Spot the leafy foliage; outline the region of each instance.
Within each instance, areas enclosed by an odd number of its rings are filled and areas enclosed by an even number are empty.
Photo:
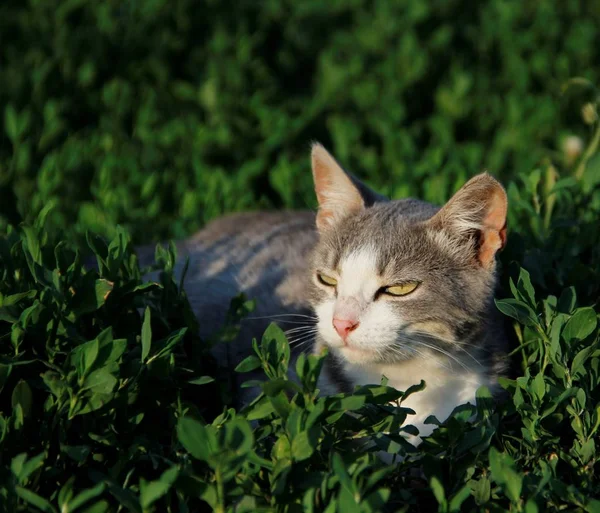
[[[440,203],[473,172],[486,167],[504,179],[538,164],[549,148],[560,148],[565,134],[588,135],[578,119],[579,108],[558,100],[562,83],[579,74],[598,84],[600,12],[596,3],[579,1],[519,3],[455,0],[370,2],[366,0],[323,2],[174,0],[84,2],[59,0],[4,1],[0,6],[0,107],[5,130],[0,132],[0,218],[6,223],[32,222],[44,207],[54,205],[46,224],[48,231],[82,237],[88,229],[113,238],[118,223],[128,228],[137,242],[181,238],[222,212],[267,206],[304,207],[314,204],[307,155],[309,141],[320,140],[343,162],[385,193],[398,197],[413,195]]]
[[[600,295],[600,138],[598,90],[585,79],[566,81],[578,63],[591,79],[597,79],[596,5],[574,2],[529,4],[442,2],[219,2],[32,2],[1,4],[0,91],[4,129],[0,136],[0,447],[0,511],[88,512],[215,511],[221,512],[538,511],[600,512],[600,321],[597,308]],[[157,247],[153,266],[141,269],[131,242],[186,234],[222,211],[263,206],[305,206],[311,196],[305,142],[320,138],[371,182],[395,197],[412,193],[440,202],[470,173],[485,164],[505,178],[510,202],[510,243],[502,255],[502,289],[496,303],[514,327],[514,375],[501,381],[507,398],[497,405],[486,388],[479,389],[477,404],[460,406],[439,428],[416,449],[402,436],[416,434],[403,399],[422,390],[423,382],[401,392],[382,384],[358,387],[352,394],[320,395],[316,387],[323,355],[301,356],[293,367],[298,380],[289,380],[290,347],[278,326],[271,325],[235,372],[263,371],[259,395],[243,409],[234,409],[230,370],[217,368],[179,281],[174,281],[175,246]],[[232,340],[238,319],[253,307],[245,298],[234,298],[222,343]],[[566,82],[560,102],[556,91]]]

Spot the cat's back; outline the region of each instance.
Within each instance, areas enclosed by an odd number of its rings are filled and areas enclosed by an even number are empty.
[[[257,306],[253,315],[268,317],[259,322],[260,326],[246,326],[255,335],[268,324],[269,319],[281,313],[308,311],[306,287],[309,276],[310,255],[316,242],[315,214],[307,211],[284,211],[280,212],[260,212],[232,214],[214,220],[193,236],[178,244],[180,267],[188,256],[189,264],[184,285],[192,306],[202,322],[201,334],[208,336],[223,323],[227,308],[232,298],[242,292],[250,299],[256,299]]]
[[[211,221],[202,229],[182,243],[187,251],[196,251],[200,249],[216,254],[221,254],[225,247],[238,249],[245,253],[259,251],[261,247],[268,246],[276,250],[289,246],[291,240],[293,246],[300,246],[302,241],[314,243],[316,239],[315,222],[315,213],[308,211],[289,211],[269,212],[262,211],[229,214]]]

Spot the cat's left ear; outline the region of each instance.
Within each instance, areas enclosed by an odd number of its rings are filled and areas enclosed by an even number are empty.
[[[386,198],[372,191],[357,179],[344,171],[334,158],[322,145],[316,143],[312,145],[311,159],[313,176],[316,194],[319,205],[317,216],[317,228],[321,231],[328,229],[350,215],[356,213],[378,201],[385,201]]]
[[[465,243],[474,249],[476,260],[484,267],[488,267],[493,263],[496,253],[506,245],[507,194],[499,182],[487,173],[483,173],[472,178],[455,194],[441,210],[428,221],[429,225],[437,229],[441,229],[450,235],[453,240]]]

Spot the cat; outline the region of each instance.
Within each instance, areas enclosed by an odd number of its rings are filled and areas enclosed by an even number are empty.
[[[423,423],[430,414],[443,422],[457,405],[475,401],[476,391],[482,384],[497,390],[497,378],[505,372],[506,340],[502,322],[493,300],[496,283],[496,254],[506,243],[507,194],[497,180],[483,172],[470,180],[441,208],[416,199],[389,200],[373,192],[344,170],[321,144],[313,144],[311,157],[318,212],[260,212],[229,215],[211,222],[197,234],[178,244],[181,263],[188,255],[190,262],[184,287],[200,322],[201,336],[209,339],[224,322],[230,300],[241,292],[256,300],[256,310],[242,324],[238,342],[215,345],[215,356],[223,364],[233,367],[251,352],[250,340],[260,336],[270,321],[279,321],[282,326],[292,325],[289,337],[317,354],[325,347],[329,349],[318,387],[323,393],[351,392],[356,385],[379,384],[385,375],[389,385],[403,391],[425,379],[426,389],[409,397],[401,404],[417,412],[406,421],[418,428],[421,438],[430,434],[435,426]]]

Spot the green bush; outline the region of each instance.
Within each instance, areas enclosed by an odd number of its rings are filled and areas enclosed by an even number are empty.
[[[406,410],[388,405],[420,390],[423,384],[401,392],[384,385],[359,387],[353,394],[319,397],[315,387],[322,360],[316,356],[302,357],[295,366],[301,383],[288,381],[289,346],[282,331],[272,324],[251,356],[235,369],[242,373],[263,367],[266,377],[260,397],[240,412],[229,407],[232,392],[226,370],[216,371],[205,346],[196,336],[197,324],[179,284],[173,281],[174,248],[157,250],[155,267],[162,269],[159,282],[144,282],[128,236],[121,229],[109,245],[91,234],[87,242],[96,257],[98,271],[82,267],[80,253],[64,242],[50,242],[41,216],[36,224],[10,230],[0,240],[0,337],[3,341],[0,365],[1,406],[0,427],[0,504],[4,511],[120,511],[201,511],[210,506],[216,511],[433,511],[598,511],[600,487],[597,479],[600,418],[600,323],[591,302],[598,297],[599,235],[586,227],[585,221],[600,217],[600,187],[585,192],[589,181],[566,179],[543,194],[543,188],[508,187],[516,216],[523,212],[520,235],[543,242],[510,264],[506,273],[512,297],[496,301],[499,309],[514,320],[519,343],[514,352],[521,361],[519,378],[501,380],[509,399],[497,407],[484,387],[479,390],[477,406],[458,407],[450,418],[416,450],[401,437],[401,432],[413,433]],[[560,284],[575,256],[588,272],[584,294]],[[252,305],[240,298],[231,302],[230,327],[222,336],[224,344]],[[403,455],[403,460],[387,467],[376,455],[378,450]],[[532,273],[517,265],[535,254]]]
[[[95,512],[297,511],[350,512],[405,511],[600,511],[600,331],[598,311],[600,292],[600,97],[593,83],[599,83],[598,7],[594,2],[412,1],[400,2],[166,1],[88,3],[79,0],[7,1],[0,4],[0,106],[3,112],[0,157],[0,511]],[[505,181],[509,197],[509,245],[502,255],[502,290],[496,305],[513,322],[515,375],[501,381],[508,400],[496,406],[485,387],[479,390],[477,405],[460,407],[416,450],[399,433],[412,431],[406,409],[390,406],[425,385],[398,392],[383,383],[324,398],[315,392],[322,359],[308,355],[295,365],[300,383],[288,381],[289,347],[282,332],[273,324],[236,372],[264,369],[261,396],[242,410],[233,409],[235,391],[229,370],[216,368],[181,285],[173,279],[176,249],[157,247],[154,265],[141,269],[132,244],[184,236],[225,210],[313,206],[307,151],[311,139],[321,140],[344,162],[374,186],[394,197],[414,194],[440,203],[470,175],[486,166]],[[238,322],[253,306],[241,296],[232,300],[228,326],[215,344],[234,338]],[[383,450],[403,457],[388,466],[376,455]],[[157,282],[144,281],[144,274],[160,269]],[[90,254],[97,266],[83,265]]]
[[[55,205],[47,220],[48,230],[81,239],[88,228],[112,238],[118,223],[128,228],[137,243],[183,237],[224,211],[263,207],[304,207],[314,205],[307,156],[310,140],[321,140],[337,157],[379,189],[395,197],[414,194],[440,203],[469,176],[485,167],[504,179],[535,167],[548,150],[558,148],[563,130],[586,135],[575,116],[561,113],[560,88],[569,77],[581,75],[600,83],[600,43],[598,36],[600,9],[596,3],[576,0],[557,2],[525,2],[446,0],[378,1],[210,1],[174,0],[85,2],[74,0],[4,0],[0,6],[0,105],[4,110],[5,132],[0,134],[0,219],[5,223],[32,222],[45,205]]]

